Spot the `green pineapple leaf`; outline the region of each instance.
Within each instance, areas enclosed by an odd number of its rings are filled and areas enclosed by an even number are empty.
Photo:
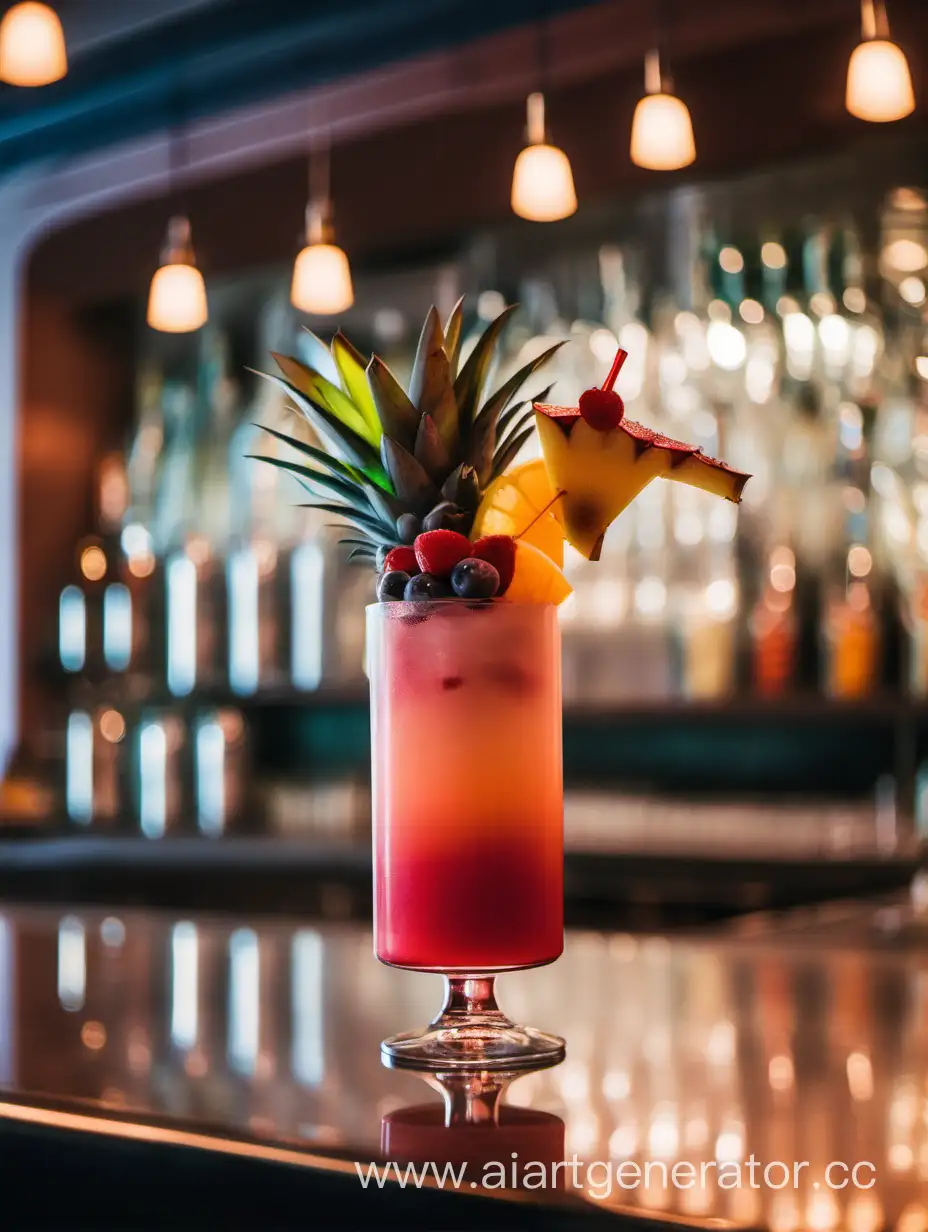
[[[488,482],[492,482],[502,474],[514,459],[535,430],[533,424],[513,438],[508,438],[494,456],[492,469]]]
[[[272,352],[272,356],[286,378],[303,394],[322,407],[351,430],[375,448],[379,445],[379,439],[361,412],[344,392],[320,373],[296,359]]]
[[[389,436],[409,450],[413,449],[418,426],[419,414],[405,391],[387,365],[376,355],[371,358],[366,371],[370,389],[382,426],[383,436]]]
[[[307,443],[302,440],[261,424],[255,423],[252,425],[261,429],[295,450],[299,451],[321,465],[326,467],[333,473],[348,481],[358,485],[363,482],[363,473],[356,468],[347,465],[331,454]]]
[[[480,493],[480,487],[474,466],[462,463],[447,478],[440,492],[443,498],[469,511],[475,511],[479,503]]]
[[[300,505],[299,507],[316,509],[342,517],[346,520],[362,530],[370,532],[376,543],[387,542],[393,542],[395,538],[395,527],[389,526],[374,515],[359,511],[347,505],[333,503],[313,502]]]
[[[520,415],[530,404],[530,400],[522,400],[513,403],[502,412],[500,414],[496,426],[496,434],[497,442],[499,442],[504,434],[508,425],[512,423],[516,417]]]
[[[450,457],[434,420],[429,414],[424,413],[421,417],[415,443],[414,456],[428,474],[437,484],[447,476],[450,465]]]
[[[537,402],[546,402],[554,383],[552,383],[532,398],[520,401],[509,406],[500,414],[497,426],[497,438],[501,437],[509,425],[523,409]]]
[[[431,306],[420,335],[409,384],[409,398],[420,414],[430,416],[447,450],[452,453],[456,449],[458,434],[458,419],[451,366],[444,347],[444,340],[437,308]]]
[[[504,327],[518,306],[509,304],[487,327],[479,338],[455,380],[454,390],[458,408],[460,431],[464,432],[469,430],[476,416],[484,385],[493,361],[497,344]]]
[[[369,442],[350,429],[324,407],[303,393],[283,378],[269,373],[255,372],[260,376],[276,385],[288,395],[311,425],[326,439],[332,441],[348,462],[356,467],[377,486],[390,491],[389,480],[376,452]]]
[[[372,550],[376,553],[376,546],[374,542],[368,535],[362,538],[344,537],[339,540],[339,544],[346,545],[356,546]]]
[[[375,479],[359,468],[343,462],[332,455],[301,440],[255,422],[254,425],[296,450],[300,451],[328,469],[358,487],[366,489],[372,505],[395,509],[391,516],[397,517],[403,510],[397,503],[390,488],[388,479],[378,462],[379,479]]]
[[[547,403],[548,400],[556,382],[552,382],[528,400],[533,403]]]
[[[298,463],[263,455],[246,455],[248,458],[267,463],[296,477],[303,485],[314,484],[336,494],[360,511],[367,512],[374,512],[366,492],[354,484],[337,476]]]
[[[405,504],[391,493],[386,492],[372,484],[365,482],[363,486],[368,500],[373,510],[388,524],[394,525],[397,519],[406,509]]]
[[[411,511],[422,517],[438,502],[439,491],[432,479],[418,460],[407,450],[385,433],[381,443],[383,464],[393,484],[397,497],[410,507]]]
[[[486,483],[493,464],[493,457],[497,444],[499,419],[504,409],[526,380],[556,352],[564,343],[557,343],[515,372],[484,404],[477,416],[472,427],[470,450],[471,457],[481,483]]]
[[[364,358],[344,335],[338,330],[331,341],[331,351],[345,389],[357,409],[369,426],[373,439],[372,443],[378,447],[382,433],[382,427],[366,375],[366,364]]]
[[[456,375],[460,352],[462,333],[464,296],[461,296],[449,314],[444,333],[444,348],[449,361],[452,376]]]
[[[373,549],[369,550],[363,547],[354,547],[348,554],[346,559],[348,563],[352,563],[356,560],[371,561],[376,559],[376,550]],[[342,543],[347,542],[342,539]]]
[[[509,429],[505,435],[501,433],[497,445],[497,451],[506,447],[506,445],[526,428],[534,423],[534,410],[529,406],[510,422]]]
[[[486,419],[495,424],[498,418],[524,383],[564,345],[564,341],[560,341],[549,348],[518,370],[495,391],[482,406],[475,420],[475,427],[480,424],[482,419]]]

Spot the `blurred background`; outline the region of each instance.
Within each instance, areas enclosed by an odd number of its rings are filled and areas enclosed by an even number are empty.
[[[470,338],[512,301],[522,305],[503,341],[502,377],[560,338],[571,340],[528,392],[556,381],[549,400],[568,403],[605,374],[618,342],[631,353],[619,384],[630,415],[754,474],[739,508],[678,484],[652,484],[608,533],[601,563],[567,560],[575,592],[563,609],[569,901],[652,910],[669,899],[703,914],[907,881],[928,820],[928,145],[928,33],[920,0],[861,6],[857,0],[718,0],[714,5],[566,0],[298,3],[293,0],[54,0],[67,46],[67,75],[41,89],[0,86],[0,759],[1,883],[82,885],[90,895],[171,869],[169,899],[233,896],[258,864],[276,871],[275,901],[290,872],[316,861],[334,914],[368,896],[369,784],[363,613],[373,574],[347,562],[328,517],[297,508],[299,486],[245,455],[279,448],[261,429],[300,430],[282,395],[252,374],[280,350],[328,371],[325,344],[337,327],[405,378],[429,304],[446,314],[463,293]],[[513,167],[522,147],[547,139],[570,163],[541,171],[513,197]],[[294,262],[322,234],[344,253],[327,272],[296,277]],[[672,94],[687,113],[654,126],[640,100]],[[862,63],[891,37],[905,58]],[[158,268],[186,274],[168,290],[152,281]]]

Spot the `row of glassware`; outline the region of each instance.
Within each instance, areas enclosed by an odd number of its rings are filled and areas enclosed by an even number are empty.
[[[597,317],[565,316],[562,303],[587,298],[588,255],[576,257],[577,295],[565,292],[563,269],[522,280],[520,311],[506,335],[502,377],[561,337],[570,337],[537,384],[555,383],[549,399],[574,404],[582,389],[600,381],[618,342],[630,352],[620,383],[628,415],[724,458],[753,475],[740,510],[686,487],[656,482],[617,520],[595,567],[567,553],[575,594],[564,607],[566,697],[573,701],[613,702],[816,689],[837,697],[858,697],[883,689],[924,691],[928,674],[924,629],[928,536],[928,342],[922,321],[928,264],[928,206],[921,192],[897,188],[879,213],[879,249],[865,253],[858,232],[841,221],[728,243],[692,220],[667,232],[666,247],[686,253],[676,276],[692,309],[653,293],[635,247],[601,246],[595,254]],[[99,534],[77,545],[78,573],[61,597],[59,661],[71,673],[127,673],[178,698],[206,687],[244,696],[268,690],[358,689],[363,683],[363,608],[373,592],[369,573],[346,566],[325,518],[295,507],[301,495],[289,477],[246,456],[284,449],[255,425],[310,435],[267,381],[249,388],[218,317],[202,333],[192,376],[153,359],[139,372],[138,421],[126,453],[105,458],[100,469]],[[296,352],[325,372],[332,359],[316,337],[297,327],[284,296],[275,291],[258,314],[255,366],[265,367],[269,350]],[[383,306],[361,315],[371,342],[403,378],[414,347],[399,308]],[[472,300],[478,326],[503,310],[504,296],[487,286]],[[437,270],[430,290],[441,307],[460,286]],[[396,278],[386,281],[398,297],[415,294]],[[373,304],[386,291],[378,282],[367,292]]]
[[[617,704],[722,699],[737,695],[771,698],[812,691],[847,700],[890,691],[923,696],[928,680],[924,578],[920,571],[907,592],[864,541],[836,546],[822,576],[808,572],[794,547],[785,541],[760,554],[746,535],[738,553],[733,544],[734,510],[708,511],[702,524],[699,495],[685,489],[688,511],[676,516],[677,540],[669,548],[662,534],[650,548],[634,538],[654,538],[671,493],[657,489],[626,522],[632,542],[614,537],[596,566],[571,556],[566,567],[576,590],[562,608],[565,700],[571,703]],[[135,558],[116,558],[117,581],[70,583],[60,596],[57,657],[64,672],[92,685],[122,679],[129,696],[158,700],[200,693],[244,697],[320,691],[360,696],[364,688],[364,608],[373,598],[373,575],[346,563],[336,535],[321,529],[311,540],[281,552],[267,539],[244,544],[225,560],[214,557],[198,536],[140,578],[131,573]],[[860,491],[832,491],[833,500],[847,502]],[[104,550],[94,545],[88,551],[105,559]]]

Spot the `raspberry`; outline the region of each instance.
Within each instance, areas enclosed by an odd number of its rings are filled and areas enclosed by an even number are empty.
[[[471,555],[471,544],[467,537],[457,532],[445,529],[421,533],[415,540],[414,545],[415,556],[422,573],[428,573],[440,578],[448,578],[455,566],[461,560]]]
[[[400,571],[412,576],[420,571],[415,552],[411,546],[398,546],[390,550],[385,557],[383,572]]]
[[[515,569],[516,548],[514,538],[504,535],[490,535],[481,538],[472,545],[470,554],[493,565],[499,575],[500,583],[495,597],[501,597],[511,584]]]

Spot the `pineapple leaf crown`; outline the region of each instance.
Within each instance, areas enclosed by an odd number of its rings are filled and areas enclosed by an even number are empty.
[[[463,296],[453,309],[443,330],[436,308],[431,306],[421,332],[407,391],[380,357],[373,355],[368,363],[340,331],[332,339],[331,352],[341,383],[337,384],[295,358],[273,354],[282,375],[258,373],[283,389],[326,446],[325,450],[268,427],[264,430],[305,457],[306,462],[252,455],[293,475],[314,499],[305,505],[343,518],[360,536],[342,541],[351,546],[350,558],[375,560],[379,548],[409,540],[410,532],[434,516],[468,534],[484,489],[508,467],[534,430],[531,400],[518,400],[519,389],[563,344],[557,343],[520,368],[495,390],[487,391],[503,330],[518,305],[510,305],[484,329],[462,363]],[[535,397],[545,400],[549,389]]]

